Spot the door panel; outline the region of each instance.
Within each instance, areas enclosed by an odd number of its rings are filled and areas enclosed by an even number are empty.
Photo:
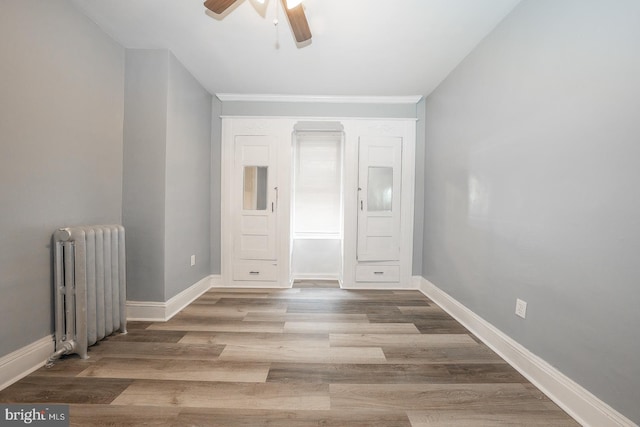
[[[277,172],[276,151],[275,138],[268,136],[235,136],[235,149],[234,185],[232,198],[237,215],[235,219],[235,223],[234,251],[237,259],[276,260],[277,232],[276,228],[277,200],[277,184],[276,180]]]
[[[357,259],[361,261],[391,261],[400,259],[400,217],[402,146],[402,138],[396,137],[361,137],[359,147],[358,204],[358,222]]]

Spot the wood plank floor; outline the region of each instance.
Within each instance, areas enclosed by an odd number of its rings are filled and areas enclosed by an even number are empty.
[[[207,292],[168,322],[129,322],[127,335],[114,335],[90,348],[87,361],[74,356],[65,357],[50,368],[42,368],[0,392],[0,403],[70,403],[71,425],[84,426],[368,426],[574,426],[578,424],[469,332],[418,291],[342,290],[329,283],[301,282],[291,289],[220,289]]]

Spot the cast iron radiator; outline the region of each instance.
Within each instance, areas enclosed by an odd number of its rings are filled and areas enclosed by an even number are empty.
[[[125,231],[121,225],[97,225],[95,226],[82,226],[58,229],[53,235],[54,251],[55,323],[55,353],[49,358],[48,365],[63,355],[77,353],[84,359],[88,358],[87,352],[89,346],[118,330],[126,334],[126,288],[125,265]]]

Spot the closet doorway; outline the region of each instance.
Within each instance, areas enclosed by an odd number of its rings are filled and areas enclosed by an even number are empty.
[[[294,126],[292,154],[292,176],[291,243],[290,281],[301,280],[338,280],[342,285],[343,275],[344,208],[344,133],[342,124],[338,122],[299,122]]]

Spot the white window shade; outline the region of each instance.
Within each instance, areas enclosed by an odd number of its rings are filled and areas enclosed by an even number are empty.
[[[294,233],[299,236],[340,236],[341,232],[342,190],[342,177],[341,134],[332,132],[328,133],[319,132],[314,134],[306,133],[297,136],[296,141],[295,177],[294,190]]]

